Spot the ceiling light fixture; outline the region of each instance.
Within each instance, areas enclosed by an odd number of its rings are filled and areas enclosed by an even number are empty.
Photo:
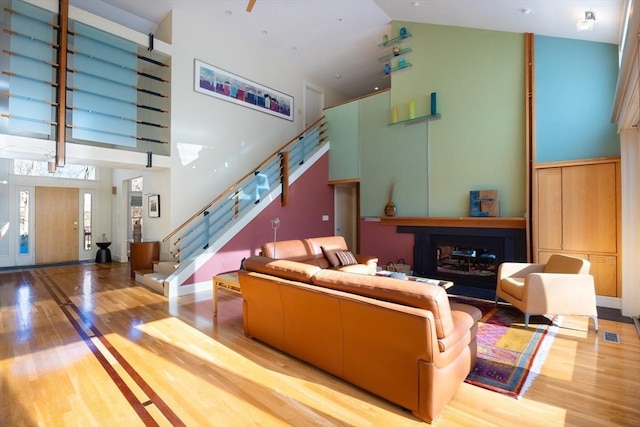
[[[521,9],[521,11],[523,14],[528,15],[532,13],[532,9],[528,8],[525,8]]]
[[[578,31],[590,31],[593,29],[594,25],[596,19],[594,11],[585,11],[585,19],[582,21],[578,21],[576,25]]]

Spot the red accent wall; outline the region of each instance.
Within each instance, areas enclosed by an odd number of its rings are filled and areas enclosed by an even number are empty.
[[[259,203],[270,203],[268,207],[255,218],[239,233],[219,251],[204,265],[191,275],[183,284],[191,284],[209,280],[215,275],[226,271],[239,270],[242,258],[258,254],[263,243],[273,241],[274,233],[271,224],[272,219],[277,217],[281,220],[277,235],[277,241],[313,237],[334,235],[334,187],[328,184],[329,156],[327,152],[294,183],[289,188],[289,201],[287,207],[282,207],[280,197],[273,201],[263,200]],[[322,215],[329,215],[329,221],[322,221]]]
[[[360,222],[360,252],[364,254],[377,255],[379,262],[379,266],[383,267],[390,262],[396,262],[400,259],[404,259],[407,264],[413,266],[413,257],[414,235],[409,233],[396,233],[397,226],[382,226],[378,220],[367,220],[361,217]]]

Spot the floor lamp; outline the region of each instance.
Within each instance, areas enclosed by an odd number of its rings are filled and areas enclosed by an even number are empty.
[[[278,217],[275,218],[271,220],[271,224],[274,234],[274,258],[277,258],[277,249],[276,245],[277,237],[277,230],[280,226],[280,221]]]

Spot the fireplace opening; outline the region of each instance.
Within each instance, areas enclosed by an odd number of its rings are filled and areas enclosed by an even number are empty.
[[[446,245],[442,245],[437,247],[435,251],[436,257],[436,271],[440,274],[448,274],[468,276],[474,276],[491,277],[495,278],[496,274],[496,256],[497,250],[494,248],[482,247],[478,247],[471,245],[456,246]]]
[[[423,242],[426,246],[426,251],[422,254],[425,271],[428,276],[451,281],[455,283],[481,287],[494,288],[498,265],[504,261],[504,238],[491,236],[436,234],[431,236],[430,242]]]
[[[482,228],[460,227],[398,226],[398,232],[414,234],[414,274],[417,276],[451,281],[455,284],[486,289],[495,289],[498,268],[501,263],[507,261],[523,262],[526,258],[524,229]]]

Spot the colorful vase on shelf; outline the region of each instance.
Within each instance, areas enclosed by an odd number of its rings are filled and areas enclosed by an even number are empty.
[[[389,38],[387,34],[385,34],[383,35],[383,39],[382,43],[384,47],[385,46],[386,48]]]
[[[386,63],[384,66],[384,72],[385,74],[389,74],[391,71],[391,67],[389,63]]]
[[[396,44],[392,47],[392,51],[395,56],[398,56],[400,53],[400,46]]]
[[[401,27],[399,31],[400,37],[404,39],[405,38],[407,37],[408,33],[406,27]]]
[[[409,105],[409,119],[415,119],[416,115],[415,108],[415,101],[412,100]]]
[[[385,211],[385,215],[391,217],[396,216],[397,212],[397,209],[395,204],[390,200],[389,200],[385,206],[384,213]]]

